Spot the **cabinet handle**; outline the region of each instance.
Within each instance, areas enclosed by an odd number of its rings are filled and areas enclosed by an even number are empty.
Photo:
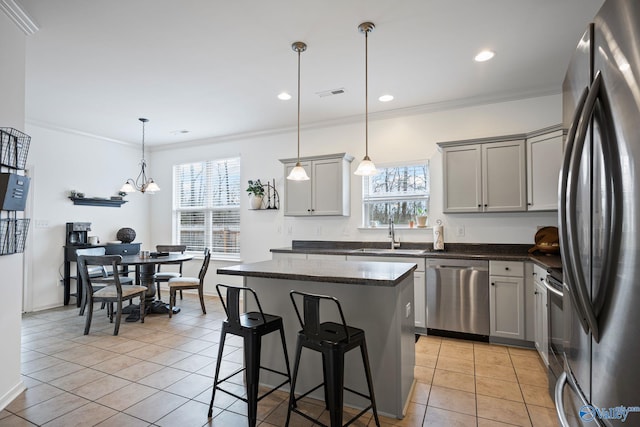
[[[488,207],[488,204],[484,204],[484,207]]]
[[[533,204],[529,202],[529,203],[526,204],[529,206],[531,206]]]
[[[539,292],[538,291],[534,291],[534,293],[536,296]]]
[[[493,282],[492,281],[491,286],[495,286],[495,283]]]
[[[482,208],[482,204],[478,204],[479,209],[481,206]]]
[[[532,275],[535,276],[538,274],[535,272],[533,272]]]
[[[309,212],[311,212],[311,209],[306,210]]]
[[[509,267],[505,267],[505,270],[508,271],[509,271]]]

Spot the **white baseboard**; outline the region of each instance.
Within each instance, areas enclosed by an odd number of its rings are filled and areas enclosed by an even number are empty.
[[[26,388],[22,380],[20,380],[18,384],[17,384],[10,390],[1,397],[0,398],[0,411],[7,407],[19,394],[23,392]]]

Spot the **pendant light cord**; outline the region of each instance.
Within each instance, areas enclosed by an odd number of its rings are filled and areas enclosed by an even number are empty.
[[[368,36],[369,30],[364,30],[365,36],[365,158],[369,159],[368,158]]]
[[[300,85],[300,81],[301,71],[300,73],[301,65],[300,67],[301,59],[301,49],[297,49],[298,57],[298,74],[297,97],[297,140],[298,162],[299,165],[300,161]]]

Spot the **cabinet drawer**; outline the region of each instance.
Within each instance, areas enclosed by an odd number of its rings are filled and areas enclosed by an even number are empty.
[[[129,244],[123,244],[105,245],[105,251],[107,255],[129,255],[136,254],[140,252],[140,243],[133,243]]]
[[[524,277],[524,262],[506,261],[489,261],[489,267],[490,275],[504,276],[511,277]]]

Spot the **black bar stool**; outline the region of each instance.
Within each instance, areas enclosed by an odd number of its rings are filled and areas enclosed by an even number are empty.
[[[347,325],[339,302],[335,297],[291,291],[290,297],[303,330],[298,331],[294,371],[292,380],[286,426],[289,425],[291,412],[296,412],[316,424],[324,425],[297,409],[297,401],[303,398],[324,385],[325,402],[330,414],[331,427],[342,427],[343,407],[343,394],[345,390],[369,400],[370,404],[344,425],[349,425],[372,408],[376,425],[380,426],[377,412],[364,331]],[[322,353],[324,382],[296,398],[294,392],[303,347]],[[368,396],[344,386],[344,354],[356,347],[360,347],[369,392]],[[320,323],[320,300],[330,300],[336,304],[342,323],[328,322]],[[295,295],[302,296],[304,322],[296,303]]]
[[[237,287],[222,284],[218,284],[216,288],[226,314],[227,318],[223,323],[222,327],[211,401],[209,407],[208,416],[211,417],[216,390],[219,390],[243,401],[248,404],[248,410],[249,426],[255,426],[257,415],[257,402],[284,385],[291,382],[291,376],[284,333],[283,321],[281,317],[264,313],[256,294],[251,288]],[[244,350],[245,366],[219,381],[219,374],[225,340],[227,333],[243,337],[244,343]],[[279,331],[282,343],[287,373],[260,366],[261,337],[275,331]],[[287,377],[284,382],[258,397],[259,374],[260,368]],[[243,398],[218,386],[244,370],[247,390],[247,397]],[[240,292],[248,292],[253,293],[259,312],[252,312],[240,313]],[[221,288],[226,288],[226,305],[221,293]]]

